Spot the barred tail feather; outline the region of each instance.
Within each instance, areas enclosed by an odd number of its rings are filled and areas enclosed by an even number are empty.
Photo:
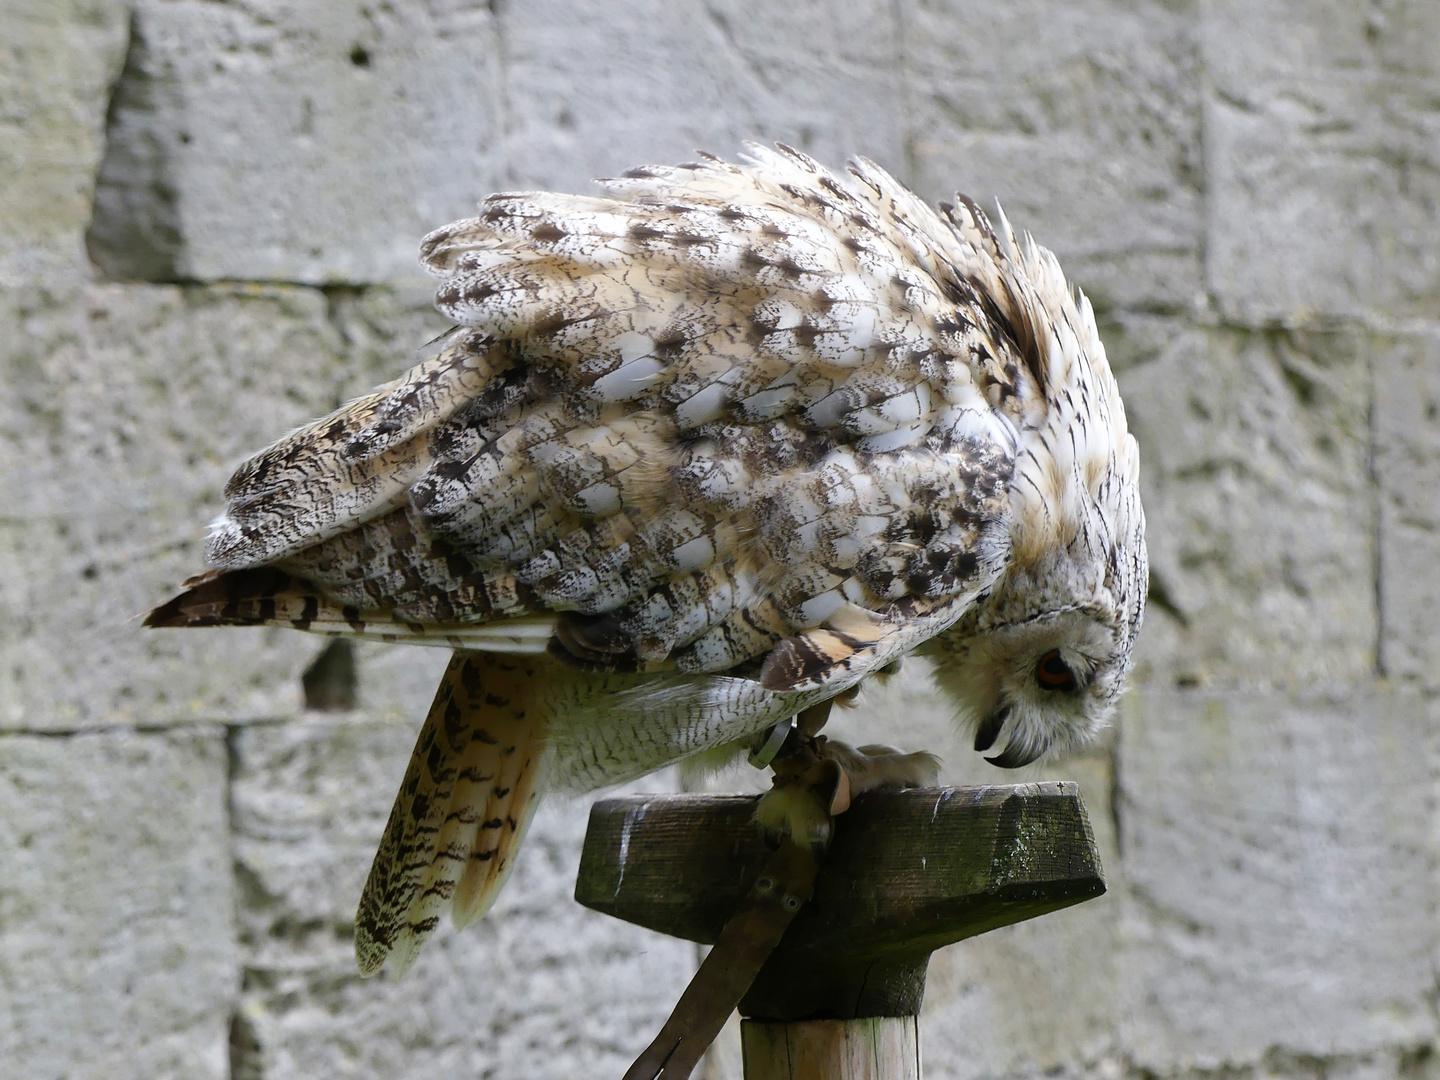
[[[452,917],[457,928],[463,928],[482,917],[493,905],[515,865],[515,858],[539,803],[543,744],[533,739],[530,748],[516,751],[505,758],[499,775],[489,791],[481,827],[456,891],[452,905]]]
[[[236,571],[212,570],[193,577],[182,583],[185,591],[149,612],[143,621],[146,627],[182,627],[232,625],[283,625],[303,629],[344,631],[359,621],[359,612],[321,596],[310,583],[272,566]]]
[[[409,969],[449,903],[457,925],[467,925],[490,907],[513,866],[518,848],[538,803],[545,753],[545,726],[533,696],[547,678],[540,670],[550,660],[457,651],[446,671],[419,736],[364,889],[356,919],[356,957],[362,975],[373,975],[388,963],[397,977]]]
[[[419,623],[399,618],[394,611],[349,607],[325,595],[312,582],[271,566],[244,570],[211,570],[184,581],[185,591],[147,613],[143,625],[158,628],[267,625],[384,641],[524,655],[544,654],[555,631],[556,615],[544,614],[531,616],[511,615],[488,622]]]

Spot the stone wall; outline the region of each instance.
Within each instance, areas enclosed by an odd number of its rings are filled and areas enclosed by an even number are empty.
[[[1102,843],[1112,890],[1103,900],[947,949],[933,962],[922,1032],[930,1080],[1029,1077],[1364,1080],[1437,1074],[1440,542],[1440,6],[1426,0],[789,0],[526,0],[236,0],[0,0],[0,658],[0,1076],[20,1078],[616,1077],[661,1021],[695,964],[694,949],[592,916],[569,901],[585,806],[548,805],[495,916],[460,935],[446,928],[406,981],[358,980],[348,945],[358,889],[444,654],[364,645],[314,667],[325,643],[283,631],[142,632],[131,619],[199,565],[199,541],[230,468],[247,451],[405,367],[411,350],[439,328],[413,261],[418,237],[503,187],[582,189],[587,177],[780,138],[837,165],[850,152],[870,155],[933,200],[959,187],[1035,232],[1094,299],[1142,451],[1154,581],[1137,678],[1112,737],[1088,758],[1031,774],[1080,778]],[[914,666],[840,722],[944,753],[951,780],[991,782]],[[732,1031],[708,1061],[709,1080],[737,1077]]]

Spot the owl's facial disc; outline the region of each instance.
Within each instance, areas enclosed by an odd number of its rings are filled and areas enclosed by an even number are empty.
[[[1117,698],[1127,663],[1116,654],[1119,636],[1103,612],[1071,609],[1040,614],[982,630],[973,627],[937,641],[937,677],[954,695],[975,727],[974,749],[982,753],[1001,748],[986,759],[1000,768],[1016,768],[1030,764],[1052,751],[1062,755],[1089,742],[1103,725]]]

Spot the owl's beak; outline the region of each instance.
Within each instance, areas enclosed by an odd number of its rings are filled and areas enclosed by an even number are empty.
[[[973,748],[978,752],[988,751],[998,739],[1011,713],[1011,706],[1005,703],[985,718],[978,727]],[[1013,736],[1006,749],[996,756],[986,758],[987,762],[1001,768],[1012,769],[1022,767],[1031,763],[1044,753],[1044,748],[1028,749],[1017,744]]]
[[[1007,704],[999,708],[984,719],[977,730],[973,747],[976,752],[986,752],[994,745],[1010,713],[1010,708]]]
[[[1003,769],[1016,769],[1030,764],[1044,754],[1044,747],[1036,748],[1022,747],[1012,741],[1001,754],[984,759],[989,763]]]

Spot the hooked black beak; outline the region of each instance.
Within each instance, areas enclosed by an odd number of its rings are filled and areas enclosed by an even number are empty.
[[[1044,752],[1044,748],[1026,748],[1012,742],[1003,752],[993,757],[985,758],[987,762],[1000,768],[1011,769],[1019,768],[1030,764],[1040,757]]]
[[[1006,705],[998,709],[983,720],[978,729],[975,737],[974,748],[975,752],[983,752],[989,750],[997,739],[1010,713],[1010,707]]]

